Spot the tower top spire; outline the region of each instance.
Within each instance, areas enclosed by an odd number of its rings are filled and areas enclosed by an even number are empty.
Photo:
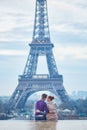
[[[50,35],[49,28],[48,15],[47,4],[47,0],[36,0],[36,4],[35,15],[34,27],[33,36],[32,43],[50,43]]]

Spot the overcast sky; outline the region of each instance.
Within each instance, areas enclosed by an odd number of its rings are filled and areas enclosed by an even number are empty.
[[[55,46],[53,50],[59,74],[63,74],[64,86],[67,92],[70,93],[75,90],[76,91],[83,90],[87,91],[87,0],[48,0],[48,9],[49,21],[51,40],[52,42]],[[11,95],[17,86],[18,82],[18,75],[22,75],[26,62],[29,51],[29,47],[28,45],[32,40],[33,28],[34,22],[35,4],[35,0],[14,0],[16,1],[8,0],[0,0],[0,95]],[[45,58],[40,58],[39,61],[38,66],[37,73],[43,73],[43,67],[42,60],[46,61],[45,60]],[[45,64],[44,71],[46,74],[47,72],[47,67]]]

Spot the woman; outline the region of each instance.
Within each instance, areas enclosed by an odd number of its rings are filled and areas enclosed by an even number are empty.
[[[54,98],[53,96],[48,96],[47,101],[47,105],[49,112],[46,116],[46,119],[50,121],[57,121],[58,120],[57,107],[55,103],[53,102],[52,102]]]

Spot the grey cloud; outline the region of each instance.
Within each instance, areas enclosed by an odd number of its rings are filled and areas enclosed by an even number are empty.
[[[83,30],[87,30],[87,23],[75,23],[71,25],[73,27],[77,29],[81,30],[85,31]]]
[[[6,42],[6,39],[11,40],[9,41],[15,40],[13,41],[21,40],[21,37],[23,41],[24,39],[26,40],[30,38],[31,37],[33,36],[29,35],[33,33],[33,29],[34,19],[33,20],[32,16],[22,13],[17,13],[9,12],[11,13],[7,12],[8,13],[4,12],[3,14],[5,15],[0,15],[0,20],[1,18],[0,22],[2,25],[1,30],[0,28],[0,40],[2,41],[1,39],[4,39]]]
[[[20,12],[28,14],[31,12],[32,12],[32,11],[34,7],[32,7],[32,9],[31,7],[31,3],[32,4],[36,1],[32,0],[33,1],[25,0],[14,0],[16,1],[8,0],[4,0],[0,1],[0,10],[4,12]],[[31,8],[31,11],[30,9]]]
[[[17,40],[13,41],[4,41],[0,42],[0,49],[9,49],[20,50],[18,49],[22,50],[24,50],[27,49],[25,50],[30,49],[28,47],[29,41],[25,40],[27,41],[24,40],[24,42],[21,38],[20,41],[15,41]]]
[[[87,36],[84,36],[84,37],[81,35],[77,35],[73,33],[65,32],[54,32],[56,33],[51,33],[52,39],[54,42],[55,40],[55,43],[59,44],[68,45],[72,45],[72,44],[76,45],[77,44],[78,45],[83,44],[83,45],[87,44]]]
[[[72,0],[74,1],[66,0],[62,0],[62,2],[68,3],[72,5],[74,5],[81,8],[87,8],[87,0]]]

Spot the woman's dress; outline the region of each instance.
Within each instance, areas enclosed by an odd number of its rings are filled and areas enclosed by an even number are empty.
[[[47,106],[49,110],[49,112],[46,116],[46,119],[50,121],[57,121],[58,120],[57,107],[55,103],[51,102],[50,102],[46,104],[48,105]]]

